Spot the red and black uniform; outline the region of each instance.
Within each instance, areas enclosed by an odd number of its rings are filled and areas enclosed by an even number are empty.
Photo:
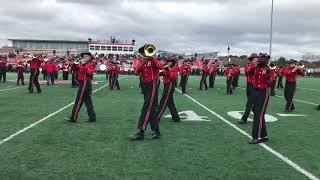
[[[6,67],[7,61],[3,59],[1,59],[1,56],[0,59],[0,83],[3,78],[3,83],[7,82],[6,81],[6,79],[7,65]]]
[[[210,70],[209,75],[210,73],[209,78],[209,88],[214,88],[215,80],[217,72],[217,70],[218,70],[216,65],[212,65],[210,68]]]
[[[225,70],[224,74],[227,79],[226,84],[227,82],[227,94],[231,94],[229,95],[233,94],[232,88],[232,84],[234,76],[233,71],[234,73],[233,68],[234,67],[227,67]]]
[[[179,71],[181,75],[181,78],[180,85],[182,89],[182,93],[186,93],[187,86],[188,82],[188,77],[192,70],[191,71],[191,66],[188,64],[184,64],[186,65],[181,65]]]
[[[245,73],[247,81],[247,85],[246,90],[247,100],[245,112],[240,120],[244,123],[246,123],[250,113],[253,109],[254,103],[254,99],[250,97],[253,95],[254,88],[253,85],[254,79],[255,65],[250,63],[251,64],[246,65],[244,68]]]
[[[144,97],[144,103],[142,107],[141,113],[138,124],[138,129],[140,129],[139,135],[144,137],[144,130],[146,129],[148,122],[150,123],[151,127],[152,130],[156,130],[158,126],[157,116],[158,102],[158,88],[157,84],[159,80],[159,62],[157,58],[152,58],[154,59],[145,60],[140,67],[139,67],[135,70],[135,74],[137,75],[141,74]]]
[[[234,67],[233,70],[233,77],[232,86],[234,90],[236,87],[238,87],[239,78],[240,74],[240,68],[238,67]]]
[[[46,80],[47,78],[47,73],[46,66],[47,62],[43,62],[45,63],[42,63],[41,67],[42,71],[41,72],[43,75],[43,80]]]
[[[267,133],[265,121],[265,114],[267,107],[269,99],[269,93],[268,88],[271,86],[272,80],[270,69],[267,67],[260,67],[258,66],[254,68],[253,73],[254,73],[253,88],[254,88],[253,93],[251,97],[253,99],[254,109],[254,118],[252,132],[252,138],[255,139],[261,140],[262,139],[267,139]]]
[[[87,112],[89,117],[89,121],[91,122],[95,122],[96,120],[96,114],[95,114],[93,106],[91,97],[92,91],[92,86],[91,81],[93,77],[94,71],[94,65],[91,63],[86,63],[82,65],[81,65],[79,69],[78,76],[79,83],[79,87],[76,100],[74,105],[73,108],[71,116],[71,122],[76,122],[78,117],[78,114],[84,101],[87,108]]]
[[[175,86],[177,82],[178,72],[179,72],[179,68],[175,66],[174,66],[170,68],[166,66],[160,74],[160,76],[163,76],[164,90],[163,88],[162,98],[161,98],[157,113],[157,121],[160,121],[161,117],[165,111],[168,105],[172,118],[172,120],[176,122],[180,121],[180,119],[174,103],[173,95],[175,90]]]
[[[63,72],[63,80],[68,80],[69,73],[68,64],[64,63],[61,65],[61,68]]]
[[[282,84],[284,74],[283,73],[283,69],[284,68],[280,67],[276,69],[277,78],[278,78],[277,88],[283,88],[283,82]]]
[[[80,65],[76,63],[74,63],[71,65],[72,81],[72,87],[77,87],[78,85],[78,74],[80,67]]]
[[[200,83],[200,90],[203,90],[203,86],[205,86],[205,90],[209,89],[208,88],[207,81],[207,77],[210,71],[210,67],[209,69],[208,65],[204,65],[202,71],[202,75]]]
[[[293,111],[295,109],[293,101],[293,97],[295,93],[296,89],[296,87],[297,75],[301,75],[304,76],[304,71],[300,69],[298,69],[295,71],[294,72],[294,67],[288,67],[283,69],[283,73],[286,78],[286,81],[284,91],[284,95],[287,103],[286,104],[285,110],[291,112],[289,111]]]
[[[33,89],[35,85],[37,89],[38,94],[39,93],[41,93],[41,89],[38,78],[39,74],[39,69],[41,65],[43,62],[44,61],[37,58],[33,58],[33,59],[28,61],[28,62],[30,65],[30,77],[28,91],[31,93],[33,93]]]
[[[21,84],[24,85],[24,75],[25,69],[23,65],[22,64],[18,64],[20,65],[17,65],[16,69],[17,75],[17,85],[19,85],[20,80],[21,82]]]
[[[275,69],[271,69],[270,71],[272,83],[271,82],[270,92],[270,96],[275,96],[275,92],[276,78],[276,70]]]
[[[51,61],[46,64],[47,76],[47,84],[48,86],[51,80],[51,84],[54,85],[55,77],[54,77],[57,72],[58,71],[55,63]]]
[[[121,71],[120,72],[120,67],[116,65],[113,65],[111,70],[112,72],[112,78],[111,83],[112,83],[110,88],[112,91],[115,85],[119,91],[120,89],[120,88],[118,80],[119,75]]]

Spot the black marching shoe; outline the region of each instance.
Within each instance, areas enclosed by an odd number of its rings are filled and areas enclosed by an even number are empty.
[[[129,140],[134,141],[144,140],[144,135],[139,132],[128,136]]]
[[[152,132],[149,138],[150,139],[160,139],[161,135],[160,133]]]
[[[314,108],[314,109],[318,111],[320,111],[320,105]]]
[[[74,121],[70,118],[67,117],[63,119],[71,123],[75,123],[75,121]]]
[[[264,142],[268,142],[268,137],[265,137],[261,138],[261,141]]]
[[[239,124],[246,124],[247,121],[243,120],[245,119],[240,119],[242,120],[238,121]]]
[[[253,140],[249,141],[249,144],[258,144],[263,142],[262,139],[251,139]]]

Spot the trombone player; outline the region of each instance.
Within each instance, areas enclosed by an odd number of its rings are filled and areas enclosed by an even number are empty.
[[[296,60],[292,59],[288,61],[289,67],[285,68],[284,68],[283,72],[285,76],[286,80],[284,92],[284,94],[286,101],[285,112],[290,112],[294,110],[295,109],[293,101],[293,98],[296,90],[296,86],[297,76],[299,75],[304,76],[304,64],[301,62],[297,62]]]
[[[159,63],[158,59],[154,57],[156,54],[156,49],[154,45],[150,44],[146,44],[138,50],[138,54],[142,57],[143,61],[135,70],[135,75],[141,75],[142,79],[142,84],[144,96],[144,104],[143,104],[138,124],[138,132],[128,136],[129,140],[136,141],[140,140],[144,140],[144,132],[146,128],[148,123],[150,123],[151,129],[153,131],[150,138],[155,139],[154,137],[159,137],[160,131],[158,127],[157,115],[158,103],[158,92],[159,70]]]

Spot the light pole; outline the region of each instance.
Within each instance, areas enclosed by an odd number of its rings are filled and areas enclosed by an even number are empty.
[[[271,16],[270,29],[270,37],[269,52],[270,57],[272,60],[272,46],[273,32],[273,14],[274,0],[272,0],[271,12]]]
[[[229,44],[227,49],[228,53],[228,62],[230,62],[230,48]]]

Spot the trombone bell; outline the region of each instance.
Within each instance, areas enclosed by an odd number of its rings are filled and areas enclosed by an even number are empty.
[[[145,45],[139,49],[139,54],[143,55],[147,57],[153,57],[156,53],[156,47],[152,44],[147,44]]]
[[[268,65],[271,70],[275,70],[277,66],[276,67],[276,63],[272,62],[270,62],[269,65]]]
[[[300,69],[304,68],[304,63],[302,62],[298,62],[297,65]]]

